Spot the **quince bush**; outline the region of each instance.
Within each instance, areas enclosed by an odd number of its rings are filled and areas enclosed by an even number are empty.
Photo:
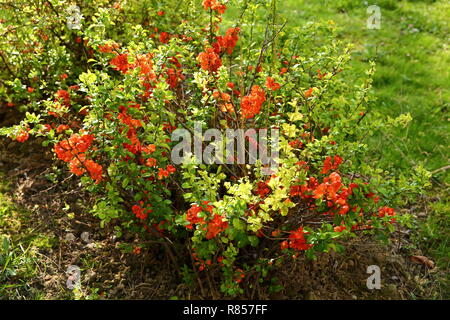
[[[10,107],[16,104],[27,113],[20,125],[1,129],[2,134],[23,143],[32,135],[46,137],[45,145],[53,148],[56,161],[67,164],[68,170],[80,177],[84,188],[96,194],[97,201],[91,212],[104,224],[113,224],[119,237],[125,230],[134,232],[143,243],[133,251],[137,254],[153,238],[163,243],[168,256],[176,266],[189,265],[199,281],[220,277],[222,293],[238,296],[257,281],[270,285],[270,271],[280,267],[284,260],[303,254],[312,257],[321,252],[342,251],[342,240],[367,234],[385,235],[411,218],[394,210],[428,183],[428,173],[419,166],[410,174],[395,176],[367,161],[369,149],[364,141],[374,130],[389,130],[389,126],[406,126],[410,118],[408,114],[389,120],[377,112],[371,96],[371,84],[376,65],[370,63],[365,79],[347,76],[351,47],[337,39],[335,23],[303,23],[298,27],[288,29],[276,10],[276,1],[225,1],[213,0],[167,1],[83,2],[81,28],[74,30],[68,29],[60,12],[71,3],[64,1],[45,1],[43,6],[34,8],[22,1],[6,4],[9,19],[3,18],[1,31],[8,40],[0,46],[3,62],[9,67],[3,73],[12,79],[1,83],[2,101]],[[264,175],[262,164],[200,164],[193,160],[180,165],[172,163],[170,154],[177,141],[171,141],[171,134],[177,127],[192,131],[196,122],[202,123],[203,129],[280,129],[279,167],[269,175]],[[223,15],[232,4],[241,12],[237,21],[224,28]],[[33,9],[38,10],[42,17],[36,19]]]

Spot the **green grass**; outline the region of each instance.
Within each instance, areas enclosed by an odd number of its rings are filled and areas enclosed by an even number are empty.
[[[18,240],[27,214],[19,210],[12,204],[10,200],[4,193],[7,188],[2,181],[0,185],[0,265],[0,299],[20,298],[24,296],[22,292],[26,291],[29,298],[30,289],[27,284],[27,281],[33,278],[37,271],[36,256],[31,241],[23,241]]]
[[[450,275],[448,271],[450,267],[450,200],[445,192],[437,192],[433,200],[429,205],[427,214],[423,221],[419,221],[415,235],[412,240],[417,244],[417,248],[424,252],[432,257],[438,268],[442,273],[439,286],[442,293],[442,298],[450,299]]]
[[[34,229],[30,217],[30,213],[17,207],[11,200],[7,194],[8,187],[4,181],[2,176],[0,176],[0,299],[41,299],[43,292],[37,289],[35,285],[38,277],[42,275],[46,267],[42,252],[52,248],[54,243],[53,238]]]

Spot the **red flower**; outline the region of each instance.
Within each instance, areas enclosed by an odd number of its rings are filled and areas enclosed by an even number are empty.
[[[223,14],[224,13],[226,9],[226,5],[222,4],[217,0],[204,0],[203,2],[203,6],[205,9],[205,10],[209,9],[217,11],[219,14]]]
[[[170,38],[170,35],[166,32],[162,32],[160,35],[159,39],[161,43],[162,42],[164,44],[168,43]]]
[[[346,228],[346,227],[342,225],[340,226],[338,226],[334,227],[334,232],[342,232],[347,229]]]
[[[149,144],[151,145],[145,146],[141,149],[145,153],[150,154],[156,151],[156,146],[153,144]]]
[[[323,168],[321,172],[323,174],[327,174],[329,171],[338,169],[339,165],[343,162],[343,160],[340,156],[336,155],[334,157],[334,162],[330,156],[328,156],[324,162],[324,164]]]
[[[107,42],[106,44],[98,46],[99,51],[105,53],[111,53],[115,50],[119,49],[120,46],[116,43],[108,44]]]
[[[102,180],[102,166],[90,159],[86,160],[85,154],[77,154],[70,162],[70,171],[75,174],[79,176],[85,173],[87,170],[92,179],[96,181],[96,184]]]
[[[184,80],[185,78],[186,77],[182,74],[182,70],[177,70],[173,68],[169,68],[168,70],[167,68],[167,81],[166,81],[172,89],[176,87],[178,84],[179,80]]]
[[[128,54],[119,54],[110,61],[110,64],[114,66],[114,69],[120,71],[125,74],[132,66],[128,61]]]
[[[270,90],[275,91],[280,89],[280,84],[275,82],[273,78],[269,77],[267,77],[266,82],[266,87]]]
[[[20,142],[21,143],[22,143],[29,139],[29,133],[27,131],[23,130],[19,133],[20,134],[16,136],[16,141]]]
[[[34,88],[30,87],[28,87],[27,90],[30,94],[31,93],[34,91]]]
[[[222,66],[222,62],[219,56],[214,50],[213,48],[208,48],[203,52],[202,52],[198,55],[198,59],[201,65],[201,69],[211,72],[215,72]]]
[[[312,247],[312,245],[311,244],[307,244],[305,237],[304,239],[304,234],[303,227],[299,227],[297,230],[293,231],[290,232],[289,240],[289,244],[290,248],[297,250],[306,250]]]
[[[257,189],[256,193],[262,198],[265,198],[266,195],[270,193],[270,189],[267,184],[268,183],[264,182],[261,181],[257,183]]]
[[[158,16],[162,16],[166,13],[165,12],[161,10],[162,11],[158,11],[157,14]]]
[[[328,74],[326,73],[321,73],[321,71],[319,68],[317,71],[319,81],[320,80],[321,80]]]
[[[241,99],[241,113],[243,117],[247,119],[252,118],[259,113],[262,105],[266,100],[264,90],[258,86],[254,85],[251,90],[250,95],[246,96]]]
[[[151,167],[152,167],[156,166],[157,162],[158,161],[154,158],[148,158],[146,161],[146,166]]]
[[[239,31],[240,33],[240,28],[236,27],[238,28],[230,28],[226,31],[226,35],[224,36],[219,36],[217,37],[217,41],[214,45],[215,48],[217,53],[219,53],[222,51],[226,50],[228,54],[232,54],[233,50],[235,47],[239,38],[238,37]]]
[[[144,220],[147,219],[148,215],[148,210],[146,213],[144,209],[139,205],[133,205],[132,207],[132,211],[138,219]],[[151,209],[147,209],[150,210],[151,212]]]
[[[212,220],[208,221],[206,237],[208,240],[213,238],[217,236],[220,232],[224,231],[228,226],[228,222],[224,221],[223,222],[222,216],[215,214]]]
[[[305,93],[305,98],[307,98],[311,97],[313,92],[313,88],[308,89]]]
[[[61,89],[57,91],[55,95],[56,97],[56,101],[59,101],[66,106],[70,106],[70,94],[65,90]]]
[[[176,170],[176,168],[171,165],[169,165],[165,168],[167,169],[159,168],[158,177],[159,181],[160,180],[166,177],[169,177],[169,175],[174,173]]]
[[[60,125],[56,128],[56,132],[59,133],[61,133],[71,128],[67,125]]]
[[[383,207],[379,209],[378,214],[379,217],[392,216],[396,215],[395,214],[395,212],[393,208],[387,207]]]
[[[73,134],[68,140],[64,140],[55,145],[54,150],[58,157],[60,159],[65,162],[69,162],[77,155],[86,152],[92,143],[94,139],[94,135],[85,135],[81,136],[77,134]]]
[[[204,223],[204,219],[199,217],[198,216],[199,213],[202,212],[202,207],[196,204],[194,204],[187,212],[186,219],[190,224],[186,226],[187,229],[192,230],[194,224],[198,224],[198,223],[202,224]]]

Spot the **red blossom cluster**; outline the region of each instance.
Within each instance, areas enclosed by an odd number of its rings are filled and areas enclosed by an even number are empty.
[[[234,113],[235,111],[233,104],[231,102],[231,97],[229,94],[225,93],[222,92],[222,93],[216,90],[216,91],[213,92],[213,96],[215,100],[219,102],[219,109],[223,112],[225,113],[226,112]]]
[[[378,214],[379,217],[391,216],[395,216],[395,212],[393,208],[387,207],[383,207],[379,209]]]
[[[308,98],[312,96],[313,92],[313,88],[308,89],[307,92],[306,90],[304,94],[306,99],[307,98]]]
[[[15,140],[21,143],[22,143],[28,140],[29,139],[29,135],[28,130],[21,130],[17,136],[16,135]]]
[[[56,132],[59,134],[64,132],[65,131],[70,129],[70,126],[62,124],[60,125],[56,128]]]
[[[266,80],[266,85],[267,89],[274,91],[276,91],[280,89],[281,87],[279,83],[276,83],[274,79],[270,77],[267,77]]]
[[[129,63],[128,58],[128,54],[124,53],[126,54],[120,54],[111,59],[110,64],[114,66],[114,70],[115,69],[125,74],[133,67],[132,64]]]
[[[120,46],[116,43],[107,44],[109,43],[103,45],[99,45],[98,47],[99,51],[105,53],[113,53],[114,51],[118,50]]]
[[[216,37],[217,41],[213,45],[214,48],[216,53],[219,54],[225,51],[229,54],[231,55],[237,43],[239,38],[238,35],[241,29],[237,27],[235,28],[229,28],[226,32],[225,36],[220,36]]]
[[[289,145],[294,148],[302,149],[304,146],[304,145],[299,139],[295,139],[295,140],[289,142]]]
[[[184,80],[186,78],[185,77],[182,72],[182,66],[177,57],[174,56],[169,59],[169,63],[173,66],[171,67],[166,69],[166,73],[167,77],[166,81],[172,89],[176,88],[177,87],[179,82]],[[163,68],[166,68],[166,64],[163,64]]]
[[[325,160],[324,165],[322,170],[321,172],[322,174],[326,174],[330,171],[333,170],[337,170],[340,165],[341,163],[342,165],[343,160],[340,156],[336,155],[335,155],[333,160],[329,155]]]
[[[92,179],[98,182],[102,179],[102,166],[90,159],[86,159],[85,153],[89,148],[94,140],[94,136],[88,134],[80,136],[79,134],[73,134],[70,138],[60,142],[55,145],[54,150],[59,159],[70,164],[70,171],[79,176],[87,172],[88,172]]]
[[[267,182],[260,181],[257,183],[257,187],[256,194],[258,194],[261,198],[265,198],[271,191],[267,183]]]
[[[147,147],[142,145],[138,137],[137,132],[138,127],[139,128],[143,126],[140,120],[134,118],[128,114],[128,108],[134,108],[139,109],[141,105],[137,104],[133,104],[131,101],[128,106],[120,106],[119,108],[120,112],[118,118],[120,122],[127,126],[127,137],[131,143],[123,143],[123,147],[132,153],[136,154],[140,153]]]
[[[220,57],[212,47],[208,47],[210,48],[206,48],[204,52],[201,52],[198,56],[198,61],[200,62],[201,66],[202,69],[211,72],[217,72],[217,71],[222,65],[222,61]]]
[[[219,14],[223,14],[227,8],[226,5],[217,0],[204,0],[203,2],[203,6],[205,10],[209,10],[208,9],[217,11]]]
[[[93,180],[99,182],[102,178],[102,166],[90,159],[86,159],[85,154],[79,154],[70,161],[70,171],[75,174],[79,176],[83,175],[87,171]]]
[[[190,224],[186,226],[187,229],[192,230],[194,225],[198,224],[202,226],[203,230],[206,230],[206,239],[211,239],[217,236],[221,232],[225,230],[228,226],[228,222],[223,220],[222,216],[217,214],[213,214],[213,206],[209,205],[209,201],[204,201],[201,206],[194,204],[187,212],[186,219]],[[206,220],[202,217],[197,216],[202,212],[207,212],[213,219]]]
[[[133,205],[132,207],[132,211],[133,213],[138,219],[143,220],[147,219],[148,215],[153,211],[150,207],[151,207],[151,203],[146,206],[144,206],[144,202],[140,200],[139,205]]]
[[[167,44],[169,42],[170,38],[170,34],[166,32],[161,32],[159,38],[160,42],[164,44]]]
[[[319,69],[318,68],[317,73],[318,79],[321,80],[326,76],[327,76],[328,73],[324,72],[326,73],[321,73],[321,70]]]
[[[259,113],[262,105],[266,100],[265,93],[263,89],[257,85],[254,85],[251,90],[250,95],[244,96],[241,100],[241,113],[242,117],[248,119],[252,118]]]
[[[68,91],[61,89],[57,91],[55,95],[56,97],[56,101],[60,102],[64,105],[66,106],[70,106],[70,95]]]
[[[159,168],[158,176],[158,180],[162,180],[164,178],[170,177],[168,176],[176,172],[176,168],[174,166],[170,165],[169,165],[165,168],[167,169]]]
[[[353,189],[357,188],[358,184],[352,183],[347,187],[343,185],[341,177],[337,172],[332,172],[329,176],[324,178],[323,182],[321,183],[314,177],[309,177],[308,182],[301,185],[295,185],[291,187],[290,192],[291,197],[299,196],[308,202],[311,208],[315,208],[315,200],[320,199],[325,200],[328,208],[328,211],[324,213],[332,215],[336,214],[345,215],[350,210],[350,206],[348,202],[349,197],[353,194]],[[331,165],[336,170],[343,159],[338,156],[334,156],[335,161],[333,165]],[[324,168],[328,169],[321,172],[328,172],[330,167],[331,159],[331,157],[327,157],[324,163]]]
[[[344,232],[342,231],[346,230],[346,226],[342,225],[334,227],[333,231],[336,232]]]
[[[305,250],[307,250],[313,246],[312,244],[308,244],[304,236],[305,232],[303,231],[303,227],[300,227],[296,230],[291,231],[289,237],[289,241],[283,241],[281,244],[281,250],[285,249],[290,248],[300,251]]]

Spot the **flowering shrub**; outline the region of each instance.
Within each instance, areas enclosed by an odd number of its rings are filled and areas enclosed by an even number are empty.
[[[242,282],[268,281],[269,271],[288,259],[303,253],[312,258],[317,253],[343,250],[341,239],[369,233],[381,234],[394,230],[396,225],[408,222],[409,216],[399,214],[394,208],[401,205],[404,197],[417,191],[427,183],[427,173],[420,167],[409,176],[394,176],[366,161],[368,148],[363,140],[373,131],[407,124],[409,116],[403,115],[396,119],[386,119],[376,112],[370,99],[371,80],[376,67],[371,63],[365,80],[345,78],[351,48],[337,39],[334,23],[309,23],[287,31],[272,3],[236,1],[241,7],[241,16],[234,26],[225,29],[221,24],[228,2],[216,0],[178,2],[178,13],[169,11],[171,1],[133,3],[128,7],[102,5],[96,12],[91,5],[82,11],[86,18],[79,30],[65,30],[45,47],[42,54],[64,59],[64,68],[55,60],[48,63],[54,76],[66,71],[68,77],[42,81],[39,95],[27,96],[29,112],[19,125],[1,129],[1,133],[23,143],[32,135],[46,137],[58,161],[80,178],[84,188],[95,193],[97,201],[91,212],[104,224],[113,224],[120,235],[124,229],[135,232],[140,239],[156,238],[165,243],[165,249],[174,265],[188,264],[194,269],[200,281],[211,274],[220,276],[222,293],[233,295],[243,293]],[[278,168],[267,175],[267,167],[260,161],[250,164],[200,163],[193,158],[178,165],[172,162],[171,153],[176,143],[171,134],[178,128],[192,129],[196,123],[201,123],[203,129],[280,129]],[[25,100],[24,86],[36,87],[22,74],[2,87],[9,102]],[[78,61],[77,45],[62,43],[79,39],[87,60]],[[258,8],[267,12],[267,21],[258,22],[252,12]],[[149,18],[139,19],[138,11],[140,4],[149,14]],[[36,72],[47,70],[39,65]],[[253,139],[248,139],[250,144],[259,144]]]

